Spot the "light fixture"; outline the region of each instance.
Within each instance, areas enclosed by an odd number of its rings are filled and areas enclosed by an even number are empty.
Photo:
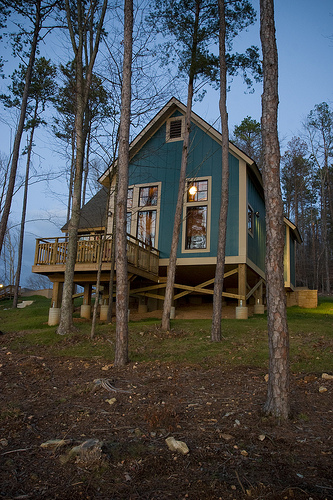
[[[189,193],[192,197],[193,196],[197,193],[197,186],[193,184],[189,189]]]
[[[260,215],[259,211],[258,210],[257,212],[256,210],[255,215],[258,219]]]

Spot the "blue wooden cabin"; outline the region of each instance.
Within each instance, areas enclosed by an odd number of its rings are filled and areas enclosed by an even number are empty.
[[[162,308],[177,197],[183,141],[185,106],[173,97],[134,140],[130,146],[129,180],[127,209],[128,255],[128,268],[131,306],[150,311]],[[212,302],[216,260],[221,188],[221,134],[196,114],[192,113],[186,189],[184,193],[182,222],[178,249],[176,278],[174,290],[174,305],[176,309],[182,305]],[[264,312],[265,294],[265,207],[261,175],[254,161],[230,142],[229,157],[229,199],[224,287],[223,295],[226,302],[236,307],[236,317],[247,318],[248,305],[254,306],[254,313]],[[90,316],[91,290],[96,281],[98,246],[101,240],[101,235],[106,225],[107,235],[103,251],[101,282],[103,289],[102,303],[107,306],[108,298],[115,290],[109,290],[112,249],[113,220],[115,209],[115,163],[99,178],[103,188],[82,208],[74,282],[84,287],[84,304]],[[67,238],[37,239],[35,261],[32,272],[46,274],[53,283],[53,307],[59,308],[64,278]],[[285,251],[285,290],[291,292],[295,286],[295,244],[302,241],[295,225],[285,219],[286,238]]]
[[[154,307],[151,299],[162,300],[171,242],[178,188],[183,141],[185,106],[173,97],[136,138],[131,145],[130,154],[128,200],[128,233],[159,250],[159,287],[152,287],[140,280],[135,280],[131,286],[132,294],[139,287],[142,302],[148,302],[147,307]],[[177,258],[176,284],[174,292],[175,306],[189,299],[197,303],[212,300],[212,291],[215,272],[221,190],[221,134],[196,114],[192,112],[190,143],[187,171],[187,186],[184,194],[183,215]],[[263,312],[265,280],[265,207],[261,175],[254,161],[230,142],[229,159],[229,207],[228,212],[224,295],[226,300],[231,301],[236,305],[245,307],[248,302],[256,303],[256,311]],[[297,227],[285,219],[286,235],[285,270],[285,289],[292,290],[295,285],[295,242],[301,242]],[[101,177],[100,182],[106,186],[114,181],[112,167]],[[114,198],[111,194],[109,213],[114,213]],[[112,215],[108,221],[111,233]]]

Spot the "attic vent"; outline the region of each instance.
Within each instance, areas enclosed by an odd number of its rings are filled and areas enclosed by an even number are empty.
[[[180,119],[178,120],[174,120],[170,122],[170,128],[169,135],[170,139],[172,139],[181,138],[182,132],[182,120]]]

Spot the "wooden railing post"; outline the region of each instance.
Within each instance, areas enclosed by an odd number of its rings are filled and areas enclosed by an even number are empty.
[[[38,263],[39,247],[40,239],[37,239],[36,242],[35,254],[34,263],[36,266]]]
[[[57,261],[58,242],[58,238],[56,238],[54,243],[52,244],[51,245],[51,264],[53,264],[55,265]]]

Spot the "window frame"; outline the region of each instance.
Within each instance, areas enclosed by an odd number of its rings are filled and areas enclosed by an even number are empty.
[[[183,200],[183,211],[182,234],[182,239],[181,252],[185,254],[202,253],[206,253],[210,252],[211,223],[211,194],[212,176],[202,176],[204,177],[186,178],[186,187]],[[203,207],[207,207],[206,216],[206,248],[190,249],[186,249],[187,223],[187,209],[190,207]],[[207,181],[207,200],[192,201],[188,201],[188,190],[191,184],[195,182],[200,182],[203,181]]]

